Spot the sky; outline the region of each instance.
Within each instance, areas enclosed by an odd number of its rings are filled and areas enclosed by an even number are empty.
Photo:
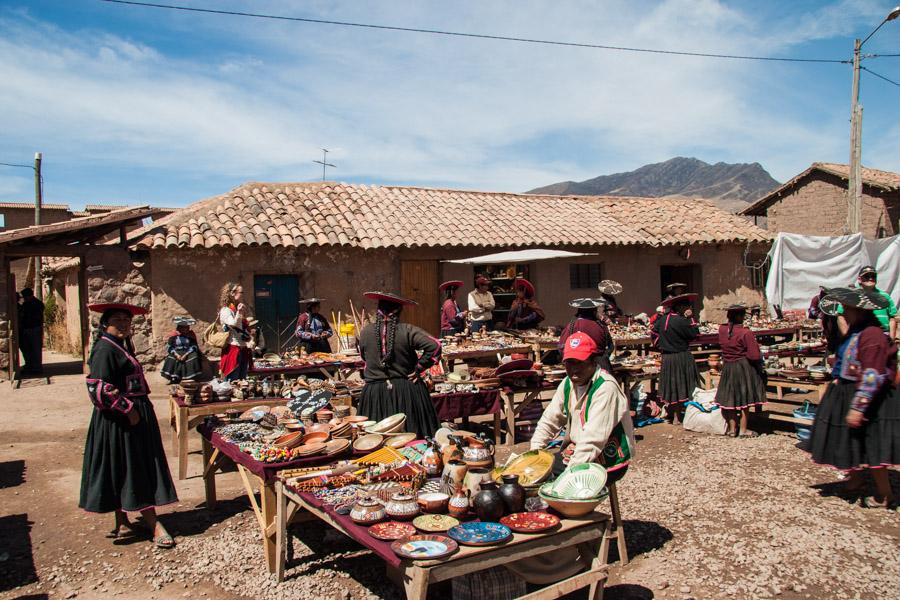
[[[196,13],[106,3],[98,0],[0,0],[0,162],[30,165],[37,150],[43,153],[44,201],[78,208],[92,203],[181,206],[228,191],[247,181],[294,182],[321,180],[322,147],[330,149],[328,179],[353,183],[410,185],[517,192],[564,180],[583,180],[685,155],[711,162],[758,162],[781,182],[817,161],[848,162],[851,65],[714,59],[520,43]],[[878,0],[732,2],[721,0],[406,1],[168,0],[168,4],[322,19],[584,43],[710,53],[849,60],[855,37],[865,38],[894,6]],[[863,106],[863,165],[900,172],[900,88],[862,71],[860,98]],[[30,169],[0,166],[0,201],[33,201],[34,187]],[[864,45],[865,54],[900,54],[900,19],[886,24]],[[899,56],[865,58],[864,67],[900,83]]]

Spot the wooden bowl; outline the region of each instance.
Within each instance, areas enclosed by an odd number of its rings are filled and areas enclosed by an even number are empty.
[[[302,444],[309,444],[319,442],[326,442],[330,436],[328,432],[317,431],[308,433],[302,437]]]
[[[276,439],[273,444],[275,447],[288,449],[300,445],[304,436],[303,436],[302,432],[291,432]]]
[[[353,444],[354,451],[363,454],[371,452],[381,447],[384,443],[384,436],[376,433],[360,436]]]

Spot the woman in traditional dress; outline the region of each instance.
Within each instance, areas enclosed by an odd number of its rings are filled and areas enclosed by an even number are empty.
[[[516,297],[511,304],[507,319],[506,325],[508,329],[525,330],[534,328],[545,319],[545,314],[543,310],[534,299],[535,291],[533,284],[527,280],[519,278],[515,281],[514,286],[516,293]]]
[[[697,294],[690,293],[672,297],[663,302],[663,308],[669,311],[655,321],[651,335],[654,345],[662,354],[662,360],[659,383],[659,397],[667,405],[667,418],[670,422],[682,422],[684,403],[691,399],[694,391],[700,384],[700,376],[692,354],[689,349],[689,342],[699,336],[699,325],[693,318],[692,302],[698,298]]]
[[[577,309],[573,318],[566,326],[560,335],[558,347],[561,353],[564,349],[566,341],[570,335],[580,331],[586,333],[594,342],[599,349],[598,358],[599,365],[608,373],[612,373],[612,368],[610,357],[614,347],[613,341],[608,327],[604,321],[599,318],[598,313],[600,308],[604,306],[603,302],[597,299],[585,298],[578,298],[569,302],[569,306]]]
[[[721,408],[727,422],[726,435],[744,437],[757,437],[757,433],[747,429],[750,407],[764,404],[766,400],[766,388],[760,348],[753,332],[743,325],[747,310],[744,304],[734,304],[726,310],[728,324],[720,325],[718,336],[724,364],[716,396],[716,402]]]
[[[190,327],[195,324],[195,320],[189,317],[180,316],[174,318],[175,330],[171,332],[168,338],[166,347],[167,355],[159,373],[171,383],[176,384],[184,380],[190,381],[199,378],[202,373],[201,355],[195,334]]]
[[[157,518],[156,507],[177,502],[177,496],[168,466],[154,409],[148,397],[149,389],[140,364],[135,357],[131,339],[133,316],[147,313],[146,309],[126,304],[94,304],[89,309],[102,314],[88,361],[90,371],[86,381],[89,397],[94,406],[85,444],[79,506],[86,511],[100,513],[115,512],[115,527],[109,536],[117,538],[122,527],[138,534],[152,535],[153,542],[162,549],[175,546],[174,540]],[[127,512],[141,512],[143,524],[133,523],[127,518]]]
[[[814,462],[835,467],[851,474],[845,483],[848,494],[861,497],[863,506],[897,508],[896,498],[891,489],[887,468],[900,464],[900,393],[892,385],[896,370],[897,346],[889,340],[874,312],[889,306],[883,296],[862,289],[839,288],[829,290],[820,305],[824,311],[836,306],[826,300],[835,301],[843,313],[836,318],[842,335],[832,372],[833,379],[817,408],[810,441],[811,454]],[[866,496],[864,475],[865,469],[870,472],[877,488],[874,498]]]
[[[247,308],[242,301],[243,290],[241,285],[234,283],[226,283],[221,290],[219,320],[225,331],[229,333],[228,343],[222,351],[219,370],[223,378],[229,381],[246,379],[248,373],[251,357],[251,352],[247,345],[251,338],[246,317]]]
[[[441,351],[440,343],[423,330],[410,324],[399,322],[402,308],[417,302],[387,292],[373,291],[365,294],[365,298],[377,301],[376,323],[364,326],[359,338],[360,355],[365,362],[364,379],[365,383],[359,406],[358,413],[377,421],[398,413],[406,414],[406,431],[416,433],[419,438],[432,437],[439,426],[439,421],[422,375],[440,359]]]
[[[441,312],[440,333],[441,337],[456,335],[463,332],[466,326],[466,318],[468,311],[461,310],[457,300],[457,294],[459,289],[464,283],[459,280],[451,280],[443,283],[439,286],[439,290],[443,293],[445,298],[443,302]]]
[[[296,335],[300,340],[302,347],[309,353],[319,352],[324,353],[331,353],[331,347],[328,339],[333,336],[333,330],[327,319],[319,311],[323,300],[317,297],[299,301],[301,304],[306,303],[306,310],[299,315],[297,320]]]

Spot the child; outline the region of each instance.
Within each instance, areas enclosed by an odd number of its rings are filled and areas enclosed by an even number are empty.
[[[176,327],[174,331],[170,333],[167,343],[167,356],[161,368],[161,375],[175,385],[183,380],[193,380],[200,377],[202,370],[199,347],[195,333],[191,330],[191,326],[195,323],[194,319],[187,317],[175,317],[173,320]]]

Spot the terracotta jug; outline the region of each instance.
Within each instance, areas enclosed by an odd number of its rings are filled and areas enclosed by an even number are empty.
[[[465,490],[460,483],[455,489],[454,493],[450,498],[448,502],[448,514],[458,519],[464,518],[469,513],[469,498]]]
[[[490,440],[479,438],[465,437],[463,449],[462,447],[463,461],[471,468],[484,468],[489,469],[494,467],[494,449],[493,444]]]
[[[422,458],[421,463],[429,477],[434,477],[441,476],[443,472],[443,460],[439,449],[436,442],[428,437],[427,441],[427,448],[424,453]]]
[[[482,522],[498,522],[500,518],[504,516],[505,510],[503,499],[497,487],[497,484],[492,480],[488,480],[481,483],[481,489],[473,499],[474,512]]]

